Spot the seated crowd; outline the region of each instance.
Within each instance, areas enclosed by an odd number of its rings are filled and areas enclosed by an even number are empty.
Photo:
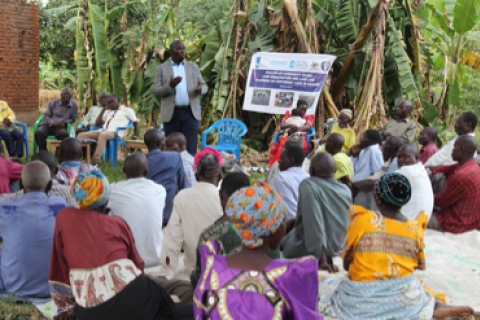
[[[281,128],[284,132],[270,158],[270,183],[251,181],[242,171],[222,175],[222,155],[210,147],[190,156],[184,134],[174,132],[167,137],[157,130],[148,130],[143,137],[149,154],[133,153],[125,159],[123,166],[124,181],[110,184],[98,167],[82,164],[82,138],[99,139],[94,161],[100,161],[106,141],[112,138],[113,129],[132,121],[138,134],[138,123],[131,109],[118,106],[118,98],[101,93],[100,106],[84,125],[87,129],[103,124],[101,131],[80,130],[77,138],[62,139],[56,156],[42,148],[25,167],[0,156],[0,166],[5,168],[0,197],[0,235],[3,240],[0,263],[0,296],[13,296],[19,301],[44,302],[52,298],[59,310],[55,320],[208,319],[322,319],[324,315],[345,319],[427,319],[474,315],[472,308],[447,306],[444,295],[432,292],[413,273],[426,268],[424,236],[426,228],[453,233],[480,230],[480,169],[475,160],[477,144],[473,135],[478,119],[471,111],[461,114],[454,125],[458,136],[438,151],[435,145],[437,134],[434,128],[423,128],[418,138],[421,150],[414,145],[416,126],[410,117],[413,107],[407,100],[398,105],[395,117],[379,130],[367,129],[357,145],[349,124],[352,119],[351,110],[342,110],[338,124],[306,158],[305,134],[313,122],[301,100],[297,111],[288,114]],[[59,132],[56,119],[37,136]],[[9,193],[8,181],[19,178],[20,191]],[[333,261],[336,256],[343,258],[343,273]],[[178,274],[182,248],[185,274]],[[159,267],[156,276],[148,275],[146,268]],[[52,109],[69,102],[62,91],[62,98]],[[299,125],[286,120],[299,117]],[[181,302],[173,302],[171,295],[177,296]]]

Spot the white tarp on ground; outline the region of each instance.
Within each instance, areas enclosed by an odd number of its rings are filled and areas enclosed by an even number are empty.
[[[425,233],[427,270],[417,272],[418,276],[425,282],[427,286],[437,293],[442,293],[446,294],[448,305],[468,305],[475,309],[475,311],[480,312],[480,232],[476,231],[458,235],[446,234],[429,230]],[[51,319],[55,313],[56,309],[52,301],[50,303],[37,305],[37,308],[47,317]],[[179,270],[176,278],[181,278],[187,280],[188,276],[183,266],[183,254],[179,262]],[[158,268],[150,268],[145,272],[154,275],[158,273]],[[341,268],[341,259],[336,258],[335,263]]]
[[[480,232],[474,231],[459,235],[448,234],[427,230],[425,235],[426,251],[426,270],[422,272],[417,272],[419,277],[435,292],[446,294],[447,303],[453,305],[468,305],[475,309],[475,311],[480,312]]]

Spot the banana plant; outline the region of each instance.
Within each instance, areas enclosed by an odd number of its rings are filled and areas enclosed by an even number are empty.
[[[475,54],[469,51],[466,43],[479,35],[473,30],[480,18],[480,3],[476,0],[458,0],[454,1],[438,0],[427,0],[424,9],[419,12],[419,16],[422,20],[423,34],[425,41],[429,43],[428,50],[429,60],[434,74],[429,80],[432,90],[433,102],[439,114],[441,120],[448,121],[448,125],[452,125],[453,113],[460,103],[460,86],[465,80],[463,75],[467,66],[475,66]],[[453,9],[449,12],[446,8]]]

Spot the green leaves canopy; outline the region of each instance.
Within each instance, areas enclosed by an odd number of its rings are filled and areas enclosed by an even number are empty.
[[[455,31],[461,35],[463,35],[467,32],[473,29],[478,22],[479,18],[478,9],[478,0],[456,0],[454,11],[453,28],[454,26]]]

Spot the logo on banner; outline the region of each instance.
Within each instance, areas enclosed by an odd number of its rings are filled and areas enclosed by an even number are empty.
[[[288,62],[286,61],[272,61],[269,63],[273,66],[283,67],[288,65]]]
[[[255,69],[259,69],[261,60],[261,57],[258,57],[256,58]]]
[[[326,72],[330,69],[331,65],[331,63],[327,61],[323,61],[321,65],[322,70],[325,72]]]
[[[310,67],[309,69],[314,71],[318,71],[320,68],[319,63],[315,62],[314,60],[312,63],[311,61]]]
[[[315,71],[320,70],[320,66],[318,62],[312,61],[313,62],[303,61],[296,61],[292,60],[289,64],[289,68],[292,69],[309,70],[313,70]]]

